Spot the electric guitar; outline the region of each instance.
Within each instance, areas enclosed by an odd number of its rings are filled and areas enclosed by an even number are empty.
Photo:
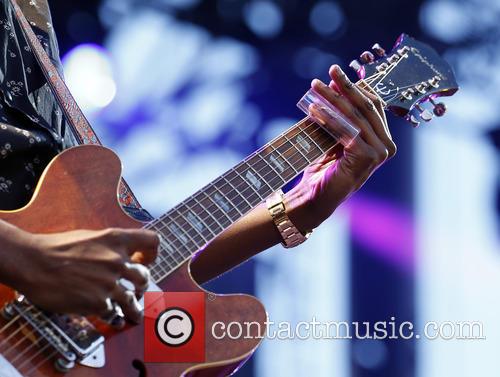
[[[30,232],[41,233],[63,232],[78,229],[102,229],[110,227],[135,228],[145,227],[157,231],[162,237],[159,256],[151,268],[153,289],[171,292],[200,292],[205,302],[205,354],[202,362],[144,363],[144,324],[115,329],[95,319],[72,315],[59,315],[42,311],[7,287],[0,285],[0,301],[3,307],[0,322],[0,376],[58,376],[65,374],[72,377],[199,376],[230,375],[249,358],[259,345],[267,317],[264,307],[256,298],[246,295],[215,295],[200,288],[190,275],[189,264],[193,254],[276,191],[297,176],[310,164],[336,145],[338,141],[308,116],[159,218],[147,224],[138,222],[127,215],[117,201],[117,189],[121,173],[121,162],[111,150],[98,146],[79,146],[65,151],[56,157],[47,167],[29,204],[18,210],[0,213],[0,218]],[[415,126],[445,113],[446,106],[435,101],[437,97],[451,95],[459,89],[451,69],[432,48],[403,34],[388,54],[377,43],[373,48],[374,52],[364,52],[359,61],[353,61],[350,66],[356,70],[360,79],[358,83],[378,94],[388,109],[406,118]],[[218,321],[260,324],[251,329],[252,337],[241,339],[216,339],[209,330]]]

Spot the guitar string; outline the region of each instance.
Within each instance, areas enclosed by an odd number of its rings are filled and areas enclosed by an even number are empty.
[[[25,322],[23,325],[18,328],[6,338],[1,341],[0,343],[0,347],[1,347],[13,337],[29,325],[29,322]],[[38,313],[32,318],[36,319],[42,314],[40,313]],[[29,310],[27,310],[23,312],[23,314],[27,312]],[[31,309],[32,308],[35,306],[31,305]],[[1,331],[0,333],[1,335]]]
[[[22,352],[18,353],[18,355],[9,362],[14,366],[18,359],[24,355],[32,349],[32,348],[37,346],[43,339],[44,338],[39,338],[35,341],[32,341],[29,346],[23,349]],[[15,346],[14,346],[11,348],[15,348]],[[30,338],[26,338],[24,339],[28,339]]]
[[[49,347],[50,343],[47,343],[46,345],[41,348],[33,355],[25,360],[19,365],[15,367],[19,372],[28,363],[35,359],[42,354]],[[57,351],[54,352],[49,355],[51,356],[46,357],[42,360],[40,364],[52,360],[50,359],[58,353]]]
[[[164,278],[165,274],[169,274],[172,270],[177,268],[180,264],[184,263],[185,260],[182,259],[187,257],[181,251],[184,247],[186,245],[179,241],[175,235],[169,237],[165,237],[172,242],[172,246],[176,247],[173,253],[170,253],[169,250],[164,250],[167,252],[167,256],[165,258],[171,257],[171,258],[174,263],[173,267],[170,262],[161,257],[158,263],[153,266],[152,271],[152,275],[156,274],[155,279],[160,280]],[[175,209],[171,212],[177,212],[177,215],[173,216],[169,224],[165,224],[163,220],[160,224],[161,228],[158,230],[162,230],[176,223],[175,219],[180,219],[184,221],[189,224],[185,217],[179,209],[175,210]],[[195,231],[194,236],[189,229],[186,231],[183,230],[183,233],[189,237],[192,241],[193,245],[199,250],[202,246],[198,245],[198,243],[194,240],[198,237],[202,239],[201,245],[205,245],[206,241],[203,236],[203,234],[199,234]],[[179,265],[174,265],[178,262],[175,254],[181,258],[181,261]],[[202,217],[201,219],[205,224],[210,216],[208,217]],[[300,130],[298,134],[294,136],[294,137],[300,134],[305,131],[308,127]],[[217,208],[216,204],[207,207],[210,208]],[[192,252],[187,247],[187,251],[191,253],[189,257],[192,257]],[[179,244],[181,250],[177,250],[176,244]],[[391,71],[389,70],[383,74],[386,76]],[[372,82],[371,77],[364,81]],[[271,169],[266,175],[272,174],[273,172]],[[211,222],[210,226],[216,225],[216,222]],[[232,220],[226,213],[226,215],[231,222]],[[215,183],[218,183],[222,179],[218,179]],[[158,221],[152,224],[157,226]],[[248,157],[253,159],[253,155]],[[184,203],[190,200],[191,199],[187,199]],[[293,146],[287,150],[293,149]],[[212,234],[215,233],[209,229]],[[165,215],[162,219],[166,219]],[[165,271],[164,267],[169,271]],[[380,74],[376,74],[378,75],[373,76],[380,76]],[[310,123],[309,126],[315,123]],[[190,206],[185,205],[186,208]],[[302,124],[307,122],[303,121]],[[189,241],[184,242],[187,244]],[[230,201],[234,201],[231,198]],[[160,264],[164,262],[164,265]],[[286,139],[285,143],[288,141]],[[294,154],[301,153],[299,152]],[[309,135],[309,137],[313,134]],[[268,146],[264,146],[264,148],[266,147]],[[322,149],[320,146],[320,150]],[[256,171],[255,167],[253,167]],[[242,203],[244,202],[240,202],[240,204]],[[165,262],[167,262],[166,264],[165,266]],[[251,165],[248,166],[252,167]],[[249,188],[251,187],[246,187]]]
[[[238,194],[242,197],[249,189],[251,194],[255,192],[251,187],[246,184],[244,180],[238,184],[233,180],[228,178],[218,178],[212,183],[205,187],[215,186],[215,191],[219,191],[215,185],[225,179],[229,183],[223,183],[232,187],[228,195],[230,201],[236,204],[235,207],[239,207],[246,202],[242,199],[238,200]],[[265,180],[267,180],[270,185],[275,185],[275,180],[277,179],[281,180],[281,178],[277,176],[270,166],[265,166],[266,173],[262,173],[263,169],[259,169],[249,163],[249,166],[254,170]],[[161,229],[168,227],[169,224],[164,221],[171,217],[162,216],[162,218],[156,221],[149,223],[146,227],[160,226]],[[204,213],[204,216],[200,216],[202,220],[208,227],[210,231],[216,223],[210,220],[209,221],[210,215],[206,216]],[[203,208],[208,213],[213,212],[212,209],[221,209],[215,202]],[[187,207],[189,206],[184,204],[190,200],[200,193],[197,192],[176,207],[181,207],[183,204]],[[176,215],[175,218],[182,218],[182,211],[175,208],[169,212],[177,212],[181,215]],[[283,157],[290,160],[296,156],[300,156],[301,152],[298,151],[289,157]],[[283,154],[285,154],[291,150],[296,149],[292,142],[291,147],[286,150]],[[281,145],[274,148],[274,149],[278,149],[290,140],[285,140]],[[273,153],[272,151],[265,156],[261,156],[263,160]],[[305,129],[299,131],[296,136],[302,134]],[[236,193],[236,199],[232,198],[230,195]],[[243,186],[245,186],[245,190],[237,190]],[[284,184],[284,182],[278,181],[279,185]],[[254,196],[261,197],[256,192]],[[227,218],[231,220],[230,216],[226,215]],[[272,180],[267,178],[271,175]],[[238,211],[239,208],[235,209]]]
[[[46,348],[50,346],[50,343],[48,343],[43,347],[34,355],[30,358],[24,361],[24,362],[15,368],[18,370],[22,369],[26,363],[32,360],[42,353]],[[45,362],[50,360],[54,355],[58,353],[57,349],[56,351],[51,354],[51,355],[44,359],[27,372],[28,375],[40,365]],[[12,320],[0,330],[0,334],[7,329],[6,328],[10,327],[12,323],[14,323],[20,317],[18,316]],[[25,348],[21,355],[25,354],[30,349],[35,345],[39,343],[43,338],[38,338],[37,342],[32,343],[29,347]],[[364,80],[366,82],[370,84],[377,79],[380,74],[378,74]],[[299,134],[314,125],[316,123],[312,122],[307,125],[305,129],[300,129]],[[391,70],[399,63],[399,60],[390,71],[389,69],[388,72],[383,76],[386,77]],[[10,338],[6,338],[1,344],[5,343]],[[291,140],[287,140],[281,145],[284,145]],[[296,152],[292,157],[296,155],[301,154],[300,152]],[[299,127],[305,123],[307,122],[303,120],[303,122]],[[285,153],[294,147],[292,147],[283,153]],[[264,147],[267,147],[271,146],[269,142],[269,144]],[[382,78],[377,82],[380,82],[384,79]],[[21,327],[26,327],[27,323],[26,324]],[[12,347],[6,351],[9,352]],[[334,144],[329,150],[335,146]],[[277,148],[273,146],[274,149],[279,149]],[[253,157],[256,155],[254,154],[251,156]],[[25,338],[29,338],[26,335]],[[328,150],[324,152],[325,154]],[[189,256],[186,260],[190,258]],[[20,327],[18,331],[22,328]],[[183,261],[181,264],[185,262]],[[313,131],[316,132],[317,130]],[[252,167],[251,165],[248,166]],[[216,207],[216,205],[213,206]]]
[[[171,211],[172,216],[170,222],[166,224],[163,220],[169,217],[163,216],[160,221],[153,222],[151,226],[155,226],[160,223],[160,228],[157,230],[161,231],[171,225],[177,225],[176,220],[180,219],[182,224],[183,219],[186,223],[190,224],[180,210],[175,208]],[[167,254],[166,259],[169,255],[174,263],[178,262],[175,254],[180,254],[181,261],[180,264],[185,262],[181,259],[186,257],[180,250],[184,249],[185,244],[178,240],[176,236],[169,234],[166,238],[173,243],[168,246],[177,246],[179,243],[180,249],[175,248],[173,253],[170,253],[169,250],[164,250]],[[165,272],[169,273],[173,270],[165,271],[163,267],[174,269],[180,265],[175,266],[171,266],[171,263],[164,259],[165,258],[160,258],[160,261],[151,268],[152,274],[156,274],[155,279],[160,280],[165,277]],[[199,249],[205,245],[207,241],[201,232],[199,234],[193,227],[194,236],[189,228],[187,231],[183,230],[183,233],[189,237],[196,248]],[[368,85],[375,80],[380,76],[383,76],[379,82],[388,75],[395,65],[395,63],[391,70],[387,70],[386,72],[376,74],[364,80]],[[199,216],[201,220],[206,226],[208,223],[208,231],[213,234],[215,233],[209,228],[219,224],[210,220],[210,214],[206,217]],[[265,179],[269,174],[273,174],[273,170],[268,168],[270,166],[265,166],[269,171],[264,175],[259,172],[256,168],[249,164],[249,167],[254,169],[259,175]],[[299,133],[293,137],[296,137],[305,132],[309,126],[314,125],[314,122],[310,123],[304,128],[300,130],[300,126],[307,122],[307,119],[299,125]],[[213,208],[220,209],[215,203],[203,209],[208,212]],[[219,182],[223,179],[219,178],[212,184],[209,186],[215,186],[216,191],[221,191],[214,185]],[[185,207],[189,208],[189,206],[183,203],[187,202],[192,198],[190,197],[178,206],[179,207],[184,204]],[[201,246],[196,242],[196,238],[202,238]],[[290,140],[284,140],[286,141],[276,148],[275,146],[274,149],[278,149],[284,144]],[[294,148],[293,144],[292,147],[288,148],[284,153],[285,155],[289,150]],[[263,149],[271,145],[272,145],[272,141],[263,147]],[[300,154],[300,150],[291,156],[289,160],[295,155]],[[252,187],[248,186],[241,192],[244,192]],[[264,159],[273,153],[271,151],[267,156],[262,157],[260,158]],[[226,217],[232,222],[231,218],[226,212]],[[255,155],[251,155],[245,160],[255,157]],[[244,184],[244,182],[240,183],[242,184],[236,186],[236,189]],[[229,198],[230,203],[234,201],[234,199]],[[243,204],[245,201],[240,201],[239,205]],[[165,263],[166,261],[166,265],[161,265],[161,263]],[[237,207],[236,210],[236,211],[240,212]],[[308,135],[310,139],[312,135]],[[322,151],[322,147],[318,148]],[[230,182],[232,180],[225,179]],[[189,240],[184,243],[189,243]],[[188,252],[191,252],[188,247]],[[193,196],[198,194],[196,192]],[[237,204],[235,207],[239,206]],[[229,195],[229,193],[225,195]],[[205,194],[207,197],[209,196]]]
[[[168,239],[174,247],[178,247],[182,250],[184,248],[185,244],[178,240],[176,236],[168,234],[167,237],[162,237]],[[174,210],[179,213],[179,214],[172,217],[174,220],[170,220],[169,223],[165,223],[165,217],[161,224],[160,231],[164,229],[173,224],[175,224],[175,219],[182,219],[183,216],[180,210]],[[167,250],[165,250],[169,256],[171,256],[175,263],[179,261],[174,257],[178,255],[183,263],[183,258],[186,258],[182,251],[181,251],[176,248],[172,254]],[[198,234],[194,228],[192,228],[185,231],[183,231],[188,237],[192,239],[197,237],[204,238]],[[161,277],[165,272],[160,264],[156,263],[151,269],[152,273],[160,273]],[[209,228],[214,228],[217,223],[213,221],[206,221],[209,219],[210,215],[207,217],[203,217],[201,218],[204,223],[206,223]],[[274,172],[275,171],[270,170],[264,177],[268,175],[273,174],[273,179],[279,179]],[[216,204],[208,206],[205,210],[208,212],[212,208],[218,209],[218,206]],[[191,242],[199,249],[206,244],[205,243],[201,246],[195,242]],[[227,217],[231,223],[232,219],[226,213],[226,217]],[[330,141],[332,137],[328,137],[325,141]],[[167,260],[168,267],[173,268]],[[192,199],[190,196],[184,203]],[[239,205],[243,204],[245,201],[240,201]],[[293,155],[299,155],[302,153],[298,152]],[[191,229],[195,231],[194,235],[192,234]],[[192,196],[195,196],[199,193],[196,193]],[[186,250],[191,253],[190,249]],[[281,186],[282,182],[278,182]],[[272,183],[271,179],[268,181]],[[160,258],[164,261],[166,259]],[[211,233],[215,233],[212,230]],[[244,184],[243,182],[240,186]],[[217,226],[220,228],[222,226]],[[245,192],[246,190],[241,191]],[[158,223],[153,224],[157,225]]]
[[[30,369],[25,373],[26,377],[29,377],[31,373],[35,371],[42,365],[47,362],[51,362],[50,361],[58,352],[56,351],[54,352],[53,352],[36,364]]]

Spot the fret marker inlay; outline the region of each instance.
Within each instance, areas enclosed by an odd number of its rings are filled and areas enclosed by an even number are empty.
[[[204,226],[200,220],[191,212],[189,212],[187,216],[188,221],[200,232],[201,232],[204,230]]]
[[[168,252],[172,252],[174,251],[173,249],[168,242],[164,239],[162,235],[160,235],[160,246],[165,250],[170,251]]]
[[[311,146],[303,136],[299,134],[296,139],[297,142],[302,148],[306,153],[310,151],[311,147]]]
[[[215,193],[213,197],[216,202],[220,207],[222,209],[227,213],[229,212],[231,208],[228,203],[219,193]]]
[[[271,154],[270,157],[270,161],[279,172],[282,173],[286,170],[285,169],[283,161],[278,157],[277,157],[273,154]]]
[[[172,223],[173,224],[169,224],[168,227],[177,238],[185,244],[189,241],[188,240],[186,236],[182,233],[182,231],[176,224]]]
[[[257,191],[261,188],[262,184],[260,180],[249,170],[248,170],[245,176],[250,183],[254,186]]]

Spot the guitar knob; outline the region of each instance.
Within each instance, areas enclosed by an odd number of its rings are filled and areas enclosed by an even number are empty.
[[[379,43],[375,43],[372,47],[372,49],[377,55],[381,57],[385,56],[385,50],[381,47]]]
[[[445,104],[441,102],[437,103],[432,99],[430,101],[434,107],[433,109],[433,113],[437,116],[440,117],[446,114],[447,108]]]
[[[374,54],[369,51],[365,51],[360,55],[360,59],[361,59],[363,63],[371,63],[375,61],[375,57]]]

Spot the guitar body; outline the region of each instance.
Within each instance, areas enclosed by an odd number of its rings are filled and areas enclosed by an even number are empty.
[[[79,146],[68,150],[56,157],[47,168],[30,203],[22,209],[8,212],[0,212],[0,218],[25,230],[37,233],[51,233],[82,229],[98,230],[110,227],[131,228],[141,228],[143,224],[129,217],[123,210],[117,200],[117,190],[121,172],[121,164],[118,158],[111,150],[98,146]],[[104,367],[92,368],[78,364],[65,375],[73,377],[102,377],[117,376],[121,377],[154,376],[216,376],[229,375],[249,358],[260,343],[260,339],[216,340],[209,333],[214,322],[258,322],[264,330],[267,317],[264,307],[256,298],[246,295],[214,295],[204,290],[191,278],[188,261],[172,273],[158,285],[163,291],[184,292],[203,292],[205,296],[206,320],[206,360],[203,364],[187,363],[177,363],[144,364],[144,325],[128,326],[122,330],[114,330],[98,321],[90,320],[106,338],[104,346],[106,361]],[[39,351],[39,346],[27,347],[32,340],[27,339],[17,346],[19,337],[8,337],[18,327],[17,323],[0,333],[0,355],[9,362],[22,352],[23,367],[17,370],[21,376],[62,376],[55,368],[53,360],[39,357],[29,359]],[[0,285],[0,302],[2,306],[13,299],[15,293],[7,287]],[[8,320],[0,319],[0,329],[4,328]],[[13,363],[16,368],[21,362]]]

